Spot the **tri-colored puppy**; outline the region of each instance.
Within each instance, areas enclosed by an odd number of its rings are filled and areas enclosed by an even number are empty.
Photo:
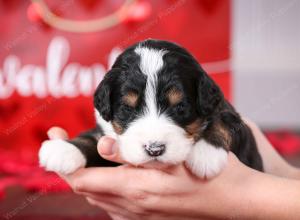
[[[244,124],[239,115],[234,109],[224,98],[219,88],[201,67],[192,55],[183,48],[173,43],[159,40],[148,40],[138,43],[128,48],[120,55],[95,92],[94,101],[97,127],[92,130],[82,134],[74,139],[66,141],[60,140],[50,140],[43,143],[39,153],[40,164],[48,170],[66,174],[74,172],[80,167],[117,165],[100,157],[97,151],[97,142],[101,136],[106,135],[113,137],[117,140],[123,159],[132,165],[143,165],[158,162],[169,164],[176,164],[184,162],[196,176],[203,178],[210,178],[219,173],[226,164],[228,151],[232,151],[243,163],[257,170],[263,170],[262,161],[257,149],[255,141],[250,129]]]

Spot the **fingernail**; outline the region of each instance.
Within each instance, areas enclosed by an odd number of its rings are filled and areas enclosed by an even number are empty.
[[[116,153],[118,148],[117,145],[116,141],[115,141],[111,148],[112,150],[112,155]]]
[[[47,133],[48,138],[50,139],[54,139],[55,137],[53,133],[52,131],[51,133],[51,128]]]
[[[116,144],[114,139],[107,137],[103,137],[102,139],[101,137],[99,144],[100,144],[100,148],[99,150],[102,155],[104,155],[108,156],[113,155],[116,151]]]

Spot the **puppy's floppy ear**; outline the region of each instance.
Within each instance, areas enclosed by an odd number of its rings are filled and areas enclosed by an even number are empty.
[[[105,76],[97,88],[94,95],[94,105],[96,109],[97,109],[104,120],[109,121],[112,119],[112,110],[111,106],[112,90],[115,77],[116,71],[112,70],[110,70]]]
[[[224,99],[223,94],[220,89],[212,79],[204,72],[202,73],[201,74],[200,79],[198,83],[197,91],[198,95],[197,102],[197,110],[201,116],[209,116],[219,109]]]

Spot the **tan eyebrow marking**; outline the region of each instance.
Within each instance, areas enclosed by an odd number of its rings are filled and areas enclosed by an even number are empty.
[[[182,92],[178,89],[174,87],[170,89],[169,89],[167,93],[167,97],[170,104],[170,105],[174,105],[179,103],[182,100],[183,96]]]
[[[122,98],[123,101],[128,105],[132,107],[136,107],[137,103],[139,97],[137,93],[131,91],[129,92],[124,96]]]
[[[187,136],[194,139],[194,141],[198,141],[200,139],[201,135],[201,126],[202,124],[200,120],[198,119],[196,120],[190,124],[186,126],[185,127],[186,133],[187,131]]]

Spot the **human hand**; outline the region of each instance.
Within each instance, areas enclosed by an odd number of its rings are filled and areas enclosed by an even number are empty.
[[[228,164],[224,171],[220,176],[216,177],[219,181],[214,180],[208,181],[197,179],[182,165],[170,167],[164,170],[146,169],[132,167],[128,165],[112,168],[95,168],[81,169],[71,175],[63,177],[77,193],[85,196],[90,203],[106,210],[113,219],[173,219],[214,219],[218,216],[224,217],[226,211],[224,208],[227,201],[234,198],[230,192],[234,184],[240,182],[235,180],[238,176],[244,180],[243,175],[245,175],[244,167],[233,154],[230,154]],[[114,140],[104,136],[99,142],[98,149],[102,157],[117,162],[123,162],[118,151],[118,146],[114,145]],[[59,128],[52,128],[49,132],[49,137],[54,139],[59,138],[65,139],[67,136],[66,132]],[[229,192],[225,196],[224,192]],[[205,194],[205,199],[202,198]]]
[[[283,207],[281,201],[287,198],[292,198],[295,192],[299,187],[299,183],[293,182],[289,182],[284,179],[273,178],[268,175],[254,171],[240,163],[236,157],[230,153],[228,165],[220,175],[209,181],[200,180],[192,176],[186,168],[182,164],[165,170],[157,170],[151,169],[147,170],[126,165],[115,168],[96,168],[82,169],[71,175],[63,177],[77,193],[84,195],[90,203],[99,207],[107,211],[110,216],[115,220],[128,219],[164,219],[168,218],[177,219],[222,219],[226,218],[237,219],[265,219],[269,217],[272,212],[279,219],[284,219],[280,215]],[[105,158],[117,162],[122,162],[118,149],[118,146],[114,145],[114,140],[104,137],[98,144],[99,153]],[[53,132],[52,138],[63,138],[67,136],[64,131],[59,129]],[[261,138],[256,134],[262,135],[259,129],[253,132],[257,141],[259,141],[258,145],[262,145]],[[272,198],[280,196],[277,192],[281,187],[281,191],[288,189],[284,198]],[[271,212],[263,211],[265,216],[258,217],[262,214],[258,212],[263,206],[265,210],[271,209]],[[262,152],[268,152],[268,146],[263,146]],[[270,162],[276,162],[276,158],[271,158]],[[291,204],[298,205],[294,200]],[[270,170],[277,172],[276,168]],[[290,183],[291,187],[287,187]]]
[[[228,165],[220,175],[209,181],[199,179],[195,177],[182,165],[171,167],[165,170],[147,169],[131,167],[126,165],[113,168],[96,168],[82,169],[69,176],[63,176],[76,193],[85,196],[90,203],[106,210],[113,219],[180,219],[224,219],[224,216],[233,217],[228,215],[238,216],[241,209],[236,210],[232,204],[239,204],[239,196],[245,184],[252,182],[247,180],[249,171],[247,167],[240,163],[234,155],[230,153]]]
[[[247,118],[242,118],[250,128],[256,140],[257,146],[260,153],[262,157],[264,166],[264,172],[277,176],[295,179],[300,179],[300,170],[292,166],[285,161],[278,153],[266,138],[262,132],[257,125]],[[120,156],[120,154],[117,147],[112,144],[114,144],[114,140],[108,137],[102,137],[98,144],[98,150],[100,155],[105,159],[121,163],[125,163]],[[57,127],[53,127],[48,131],[48,135],[50,139],[66,139],[68,136],[66,131],[61,128]]]
[[[294,179],[300,179],[300,172],[299,168],[294,167],[291,165],[285,160],[282,157],[275,149],[267,139],[263,133],[260,129],[255,123],[250,120],[246,118],[242,118],[250,128],[255,138],[259,152],[261,155],[263,160],[264,168],[264,172],[277,176],[289,178]]]

